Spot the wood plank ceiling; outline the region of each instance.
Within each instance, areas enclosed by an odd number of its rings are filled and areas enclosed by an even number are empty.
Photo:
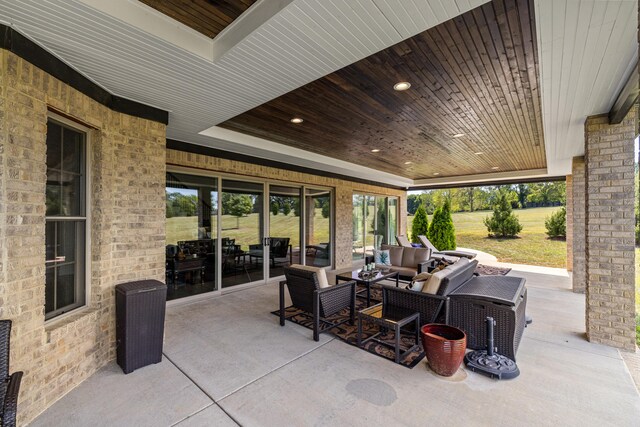
[[[209,37],[213,38],[218,34],[253,4],[257,1],[255,0],[138,0],[143,3]]]
[[[546,164],[543,137],[533,0],[495,0],[455,18],[222,123],[221,127],[414,179],[545,168]],[[402,92],[394,91],[393,84],[403,81],[411,82],[411,89]],[[290,123],[292,117],[304,118],[303,124]]]

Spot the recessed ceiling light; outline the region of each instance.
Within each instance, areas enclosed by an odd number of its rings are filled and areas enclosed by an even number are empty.
[[[499,167],[497,166],[495,166],[490,169],[495,170],[499,169]]]
[[[403,163],[406,165],[408,165],[412,163],[411,161],[407,161]]]
[[[295,117],[290,120],[292,122],[290,123],[298,124],[302,123],[304,121],[303,119],[298,117]]]
[[[485,153],[481,151],[473,153],[476,155],[481,155]]]
[[[408,90],[411,86],[412,85],[408,82],[399,82],[394,85],[394,90],[399,91],[403,91]]]
[[[464,133],[458,133],[452,136],[455,138],[459,138],[465,135]]]
[[[380,152],[382,150],[378,149],[372,149],[371,152],[376,153]]]
[[[432,174],[435,176],[436,176],[440,174],[441,173],[436,172]]]

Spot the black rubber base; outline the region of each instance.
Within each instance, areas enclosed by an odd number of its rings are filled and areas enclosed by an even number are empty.
[[[516,378],[520,373],[520,372],[515,362],[505,356],[494,353],[491,357],[488,355],[486,350],[478,350],[467,353],[464,358],[466,366],[471,370],[488,376],[492,378],[501,379],[509,379]]]

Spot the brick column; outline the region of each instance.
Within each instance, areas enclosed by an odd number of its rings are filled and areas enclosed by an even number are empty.
[[[584,157],[575,157],[572,163],[571,191],[572,195],[571,205],[569,208],[569,198],[567,201],[568,216],[571,209],[571,218],[572,224],[571,231],[572,253],[572,287],[574,292],[581,293],[585,293],[586,281],[586,240],[585,235],[586,231],[585,180],[585,164]]]
[[[635,352],[635,318],[634,187],[634,140],[636,133],[636,108],[634,107],[620,125],[610,125],[607,115],[588,117],[585,124],[586,230],[586,268],[587,276],[586,299],[586,326],[587,336],[590,341],[609,345]]]

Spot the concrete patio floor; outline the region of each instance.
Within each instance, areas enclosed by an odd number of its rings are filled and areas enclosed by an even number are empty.
[[[368,425],[374,423],[382,425],[595,425],[638,426],[640,418],[640,395],[618,350],[586,342],[584,335],[584,296],[572,293],[566,270],[510,265],[514,270],[508,274],[526,277],[529,294],[527,311],[535,321],[526,331],[517,356],[521,374],[516,380],[498,382],[462,369],[451,379],[436,378],[422,360],[413,370],[402,367],[349,345],[325,333],[318,344],[311,339],[311,331],[288,322],[283,329],[271,312],[278,304],[276,283],[231,293],[221,297],[167,308],[165,357],[161,363],[124,375],[116,363],[111,363],[52,406],[33,422],[33,426],[177,426]]]

